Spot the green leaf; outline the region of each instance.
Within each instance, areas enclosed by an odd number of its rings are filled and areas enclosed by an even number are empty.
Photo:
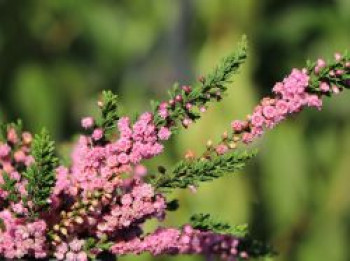
[[[246,162],[256,155],[256,151],[246,152],[248,151],[233,151],[226,154],[213,156],[210,160],[206,159],[198,159],[191,161],[182,161],[177,164],[172,172],[166,173],[150,179],[148,181],[158,189],[166,191],[170,189],[180,188],[184,189],[191,185],[194,186],[198,186],[202,182],[212,181],[213,180],[221,177],[227,173],[231,173],[242,169],[246,164]]]
[[[193,228],[205,231],[210,231],[218,233],[228,233],[232,227],[228,224],[223,222],[216,221],[211,218],[210,214],[195,214],[197,215],[193,215],[190,219],[190,223]]]
[[[28,180],[27,188],[28,196],[26,199],[27,203],[30,199],[33,203],[32,214],[33,216],[35,211],[46,209],[48,206],[47,200],[51,193],[52,188],[55,183],[55,170],[58,165],[58,159],[55,154],[55,149],[54,142],[51,140],[47,130],[43,129],[41,133],[36,135],[35,136],[32,144],[31,153],[35,160],[34,164],[27,168],[26,172],[22,175]]]
[[[107,134],[111,132],[115,129],[116,125],[116,121],[119,119],[118,108],[118,96],[113,93],[113,92],[109,90],[107,91],[103,91],[102,94],[103,97],[101,109],[101,120],[99,125],[104,131]]]
[[[8,192],[8,197],[7,195],[6,201],[16,203],[19,201],[19,194],[15,186],[17,182],[15,179],[11,179],[11,178],[8,173],[4,172],[3,171],[2,176],[4,183],[0,185],[0,188],[3,190]]]

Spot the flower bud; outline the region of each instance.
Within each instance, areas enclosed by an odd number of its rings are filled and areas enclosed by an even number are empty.
[[[67,236],[68,234],[68,230],[65,228],[61,228],[60,231],[62,235]]]
[[[182,102],[183,100],[183,99],[181,95],[176,95],[175,100],[177,102]]]
[[[222,135],[222,139],[225,140],[228,138],[228,133],[226,130]]]
[[[59,231],[60,227],[57,223],[56,225],[53,226],[53,228],[55,231]]]
[[[83,218],[82,218],[79,216],[78,216],[73,220],[78,224],[83,224],[84,222]]]
[[[335,52],[334,57],[337,62],[340,62],[342,58],[342,55],[340,53],[336,53]]]
[[[213,145],[213,144],[212,140],[208,140],[206,144],[207,148],[211,148]]]
[[[229,148],[232,149],[236,149],[237,148],[237,144],[235,142],[231,142],[229,145]]]

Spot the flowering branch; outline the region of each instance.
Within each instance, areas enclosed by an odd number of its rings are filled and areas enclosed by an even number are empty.
[[[155,125],[159,127],[170,127],[173,132],[180,123],[186,128],[193,122],[200,118],[200,112],[205,112],[207,104],[212,101],[220,101],[227,89],[227,85],[232,75],[238,72],[240,67],[245,61],[247,57],[247,41],[244,35],[235,52],[230,55],[223,60],[217,68],[206,77],[199,77],[200,85],[179,87],[176,83],[173,90],[169,91],[170,101],[160,103],[158,102],[152,102]]]
[[[98,104],[101,110],[101,120],[90,117],[83,118],[81,124],[86,131],[86,135],[81,135],[74,147],[71,166],[59,165],[54,152],[54,144],[45,130],[33,139],[31,134],[23,131],[20,123],[5,125],[1,128],[0,145],[0,257],[10,260],[28,258],[42,259],[54,257],[58,260],[92,260],[108,255],[121,256],[148,252],[154,255],[202,254],[210,260],[217,257],[223,260],[244,260],[274,254],[269,247],[251,237],[246,226],[231,226],[226,223],[216,221],[207,214],[194,215],[189,223],[177,228],[161,227],[147,234],[143,230],[145,222],[151,219],[164,220],[168,212],[178,209],[178,201],[167,202],[164,192],[177,188],[197,187],[201,183],[221,177],[226,173],[240,170],[256,153],[236,148],[250,143],[291,115],[298,113],[306,107],[322,108],[322,98],[339,93],[346,88],[350,88],[350,55],[336,54],[334,60],[327,63],[321,59],[314,63],[309,62],[307,68],[301,70],[293,69],[292,73],[273,87],[273,96],[264,98],[244,120],[232,121],[231,130],[224,132],[219,143],[207,142],[206,150],[198,156],[190,153],[169,172],[161,166],[158,174],[149,173],[143,162],[164,152],[164,143],[181,125],[185,127],[200,118],[200,112],[204,112],[209,102],[221,99],[231,75],[237,72],[246,57],[246,42],[244,37],[238,50],[222,62],[213,73],[200,79],[201,85],[176,87],[170,93],[170,101],[154,104],[153,113],[143,112],[134,122],[128,117],[119,117],[116,95],[109,91],[103,93],[103,98]]]

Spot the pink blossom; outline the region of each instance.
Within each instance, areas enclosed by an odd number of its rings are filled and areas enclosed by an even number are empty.
[[[278,114],[283,116],[287,114],[288,112],[288,103],[286,101],[282,100],[278,100],[276,104],[276,107]]]
[[[1,158],[8,156],[11,150],[11,148],[6,144],[2,144],[4,145],[0,145],[0,157],[3,157]]]
[[[101,140],[104,134],[103,130],[98,128],[99,129],[96,129],[93,131],[92,138],[96,141],[100,140],[100,138]]]
[[[170,130],[169,129],[165,127],[161,127],[159,131],[158,132],[158,136],[160,140],[168,140],[170,138],[171,134]]]
[[[94,124],[94,119],[91,117],[86,117],[82,119],[81,122],[82,127],[86,129],[92,128]]]
[[[276,114],[276,110],[275,107],[271,106],[266,106],[264,107],[263,108],[263,112],[264,116],[268,119],[270,119],[274,118]]]
[[[223,144],[219,144],[221,145],[218,145],[215,149],[218,155],[222,155],[226,153],[228,150],[228,149],[227,145]]]
[[[147,168],[145,166],[141,165],[137,165],[134,170],[135,176],[140,177],[142,177],[146,175],[147,173]]]
[[[329,84],[325,82],[321,82],[320,85],[320,90],[324,92],[328,92],[330,89],[330,88]]]
[[[340,62],[342,59],[342,55],[340,53],[336,53],[335,52],[334,57],[337,62]]]
[[[245,126],[245,122],[238,120],[234,120],[236,121],[233,121],[231,125],[232,129],[236,132],[240,132],[243,131],[243,130]]]
[[[254,113],[251,118],[251,123],[256,127],[261,127],[264,123],[265,120],[263,116],[259,113]]]
[[[117,159],[120,164],[124,164],[123,165],[128,163],[129,162],[129,158],[127,154],[126,153],[122,153],[118,155]]]

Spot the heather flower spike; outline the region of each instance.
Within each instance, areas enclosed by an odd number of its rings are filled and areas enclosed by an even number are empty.
[[[80,136],[74,147],[70,166],[61,165],[55,153],[54,144],[45,130],[34,136],[23,130],[21,122],[2,125],[0,136],[0,259],[12,260],[19,259],[51,259],[74,261],[92,260],[106,256],[115,258],[135,254],[150,253],[154,256],[192,254],[229,261],[246,260],[273,255],[270,247],[254,239],[245,224],[236,226],[215,220],[208,214],[197,214],[188,219],[188,223],[173,227],[164,227],[161,222],[165,219],[168,211],[176,211],[180,206],[177,200],[168,201],[166,193],[171,190],[188,188],[195,192],[202,182],[207,182],[242,169],[258,152],[241,149],[292,115],[296,115],[308,106],[321,110],[323,98],[338,94],[350,87],[350,55],[336,53],[333,60],[318,59],[315,63],[308,62],[307,67],[301,70],[295,69],[284,79],[273,87],[271,96],[264,98],[245,119],[232,121],[229,130],[224,131],[218,143],[208,141],[203,152],[199,156],[188,150],[184,159],[171,168],[158,167],[158,171],[146,168],[144,162],[164,152],[164,142],[171,138],[182,127],[187,128],[198,120],[210,104],[223,98],[232,75],[237,72],[247,57],[246,39],[244,37],[236,52],[229,56],[208,76],[199,78],[198,84],[181,86],[177,85],[169,92],[169,99],[163,102],[152,102],[152,112],[144,112],[134,120],[119,114],[117,96],[109,91],[104,91],[98,104],[101,114],[101,118],[84,117],[81,122],[85,134]],[[159,220],[159,228],[146,234],[142,228],[146,221],[152,219]]]

